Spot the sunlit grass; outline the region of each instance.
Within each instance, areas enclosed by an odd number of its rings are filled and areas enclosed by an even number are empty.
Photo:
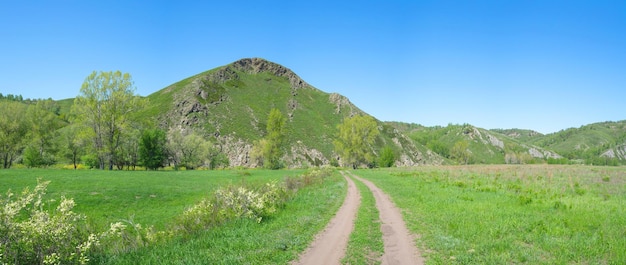
[[[427,167],[411,169],[360,171],[358,174],[372,181],[391,196],[394,202],[405,211],[405,219],[410,230],[421,235],[419,244],[426,256],[428,264],[510,264],[514,263],[533,264],[622,264],[626,263],[626,207],[626,168],[616,168],[565,166],[472,166],[468,167]]]

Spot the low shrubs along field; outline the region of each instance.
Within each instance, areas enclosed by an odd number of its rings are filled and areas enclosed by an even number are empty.
[[[410,230],[421,235],[418,243],[427,259],[427,264],[626,264],[626,168],[533,165],[529,166],[471,166],[423,167],[411,169],[368,170],[358,171],[357,174],[369,179],[386,192],[403,211],[404,217]]]
[[[75,256],[58,248],[65,245],[50,241],[47,234],[27,233],[37,241],[54,246],[53,252],[61,254],[43,256],[41,252],[49,251],[18,239],[17,243],[0,245],[0,261],[19,264],[23,255],[14,253],[15,249],[32,251],[51,264],[56,262],[81,264],[88,260],[91,264],[198,264],[210,261],[221,264],[254,264],[285,263],[296,258],[339,207],[345,194],[345,182],[335,173],[328,171],[307,172],[298,177],[286,177],[303,171],[266,171],[262,170],[236,171],[138,172],[112,171],[9,170],[0,172],[0,189],[16,191],[12,201],[19,201],[21,188],[36,185],[38,177],[42,179],[42,185],[49,181],[46,194],[42,196],[43,208],[35,194],[29,221],[27,211],[15,218],[11,231],[16,231],[36,224],[48,231],[63,221],[78,227],[82,218],[74,218],[79,214],[87,217],[87,231],[59,229],[72,232],[70,243],[76,241]],[[55,207],[68,204],[64,198],[73,198],[76,207]],[[32,264],[35,258],[21,260]],[[8,195],[3,193],[0,199],[6,200]],[[86,233],[94,233],[88,239]],[[75,240],[82,235],[83,241]]]

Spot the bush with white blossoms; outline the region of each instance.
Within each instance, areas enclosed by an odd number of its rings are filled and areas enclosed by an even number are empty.
[[[9,190],[5,197],[0,197],[0,205],[4,205],[0,209],[0,264],[85,264],[89,261],[88,254],[94,246],[99,244],[98,236],[86,233],[85,224],[85,217],[72,211],[75,204],[73,200],[62,197],[59,205],[53,212],[44,211],[44,203],[42,199],[49,182],[39,182],[33,191],[26,189],[20,194],[16,195]]]
[[[248,218],[260,222],[265,218],[276,212],[279,208],[283,207],[286,202],[291,196],[291,192],[286,189],[284,185],[279,185],[275,182],[271,182],[256,188],[250,188],[242,186],[232,186],[218,189],[214,194],[213,198],[209,199],[205,199],[185,211],[180,218],[176,230],[183,230],[190,232],[201,230],[220,224],[226,221],[241,218]]]

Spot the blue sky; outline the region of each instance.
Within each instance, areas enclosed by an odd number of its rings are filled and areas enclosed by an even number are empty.
[[[524,128],[549,133],[594,122],[626,120],[626,1],[493,1],[470,0],[462,1],[252,1],[1,1],[0,6],[0,93],[20,94],[25,97],[62,99],[76,96],[85,77],[94,70],[103,71],[118,70],[132,74],[138,94],[146,96],[186,77],[247,57],[261,57],[288,67],[314,86],[326,92],[337,92],[346,96],[359,107],[379,119],[419,123],[427,126],[466,123],[485,128]]]

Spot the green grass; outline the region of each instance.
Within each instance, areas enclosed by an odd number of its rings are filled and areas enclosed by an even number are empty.
[[[429,264],[626,264],[626,206],[626,169],[568,166],[475,166],[471,167],[427,167],[409,170],[405,169],[360,171],[358,174],[372,181],[391,196],[393,200],[405,213],[405,219],[410,230],[421,235],[419,244]]]
[[[382,237],[383,235],[380,226],[379,212],[376,207],[375,203],[375,199],[371,191],[362,182],[353,179],[361,195],[361,204],[357,213],[357,217],[354,224],[354,230],[350,236],[345,256],[342,261],[342,264],[381,264],[380,259],[384,251]]]
[[[96,263],[107,264],[286,264],[297,257],[310,243],[318,232],[324,227],[340,206],[346,193],[346,182],[335,173],[322,183],[316,184],[300,190],[292,201],[288,202],[287,206],[276,214],[260,223],[247,219],[240,219],[201,233],[184,238],[177,238],[159,245],[145,248],[118,256],[110,256],[98,259]]]
[[[232,170],[214,171],[109,171],[87,170],[14,169],[12,170],[0,170],[0,194],[4,196],[8,188],[15,192],[20,192],[26,187],[35,188],[38,178],[44,181],[51,181],[48,187],[46,200],[53,199],[57,201],[63,196],[74,199],[76,203],[75,212],[86,215],[89,223],[97,230],[101,231],[107,228],[110,223],[122,220],[131,220],[144,226],[154,225],[156,229],[163,229],[170,220],[221,186],[245,182],[251,184],[268,182],[272,180],[281,180],[287,175],[298,175],[303,170],[288,171],[248,170],[249,175]],[[54,203],[50,203],[50,207],[54,207]]]

